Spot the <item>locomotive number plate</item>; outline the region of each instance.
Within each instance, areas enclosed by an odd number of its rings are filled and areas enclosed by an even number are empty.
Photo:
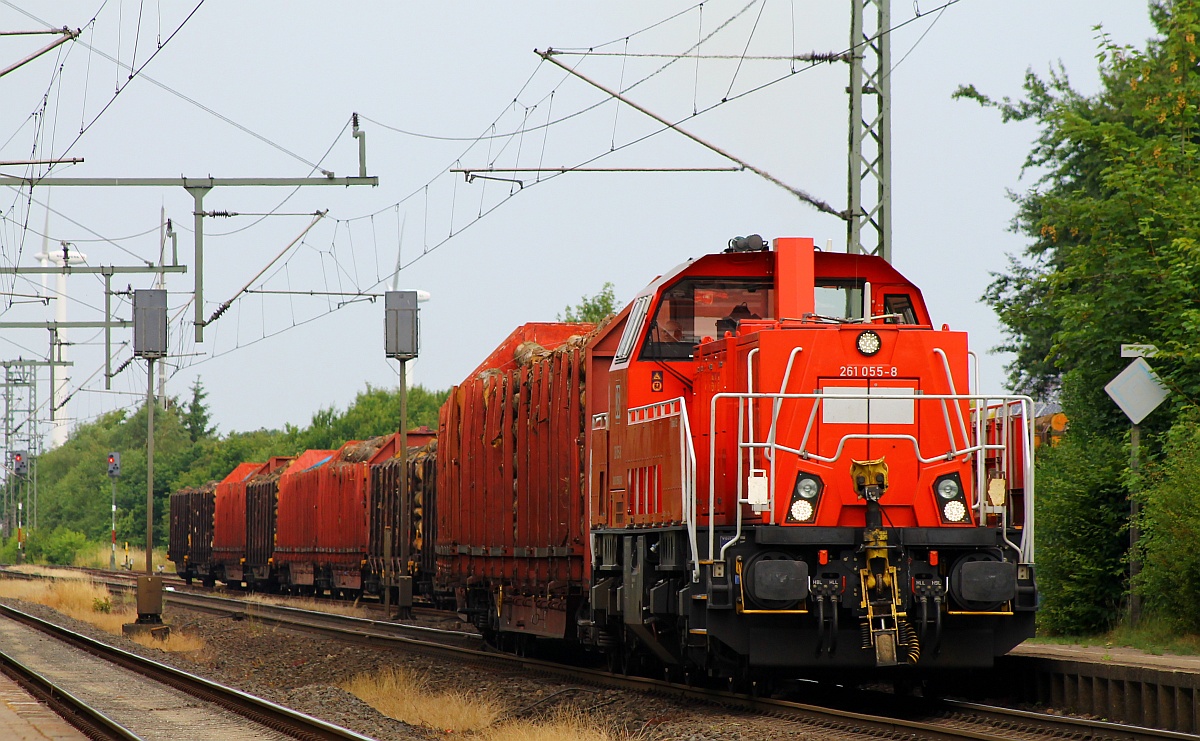
[[[898,377],[898,371],[896,366],[874,365],[844,365],[839,367],[839,377],[846,377],[869,378]]]

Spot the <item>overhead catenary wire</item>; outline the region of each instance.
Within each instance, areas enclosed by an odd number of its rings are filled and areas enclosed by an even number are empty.
[[[234,301],[243,293],[260,277],[288,252],[326,215],[327,211],[317,212],[312,220],[299,235],[290,242],[265,266],[229,299],[221,304],[206,321],[206,325],[211,324],[229,309]]]
[[[529,127],[503,133],[482,134],[474,137],[458,137],[416,132],[389,125],[360,114],[360,118],[391,131],[416,138],[445,141],[465,141],[474,144],[489,139],[507,138],[560,124],[604,106],[609,100],[604,99],[555,120],[548,120],[544,123]],[[660,74],[668,68],[684,58],[690,58],[690,52],[723,30],[760,0],[751,0],[746,5],[697,42],[694,46],[670,58],[666,63],[625,89],[626,93]],[[556,53],[573,54],[583,51],[582,57],[587,57],[587,51],[623,41],[626,37],[584,50],[577,48],[556,48]],[[631,38],[643,32],[681,15],[688,11],[684,11],[629,36]],[[528,86],[537,72],[536,68],[521,90]],[[703,2],[689,9],[702,8]],[[546,97],[552,100],[553,90]],[[564,75],[564,81],[569,75]]]
[[[825,62],[815,61],[799,69],[794,68],[786,74],[731,96],[696,112],[693,116],[675,123],[675,124],[697,117],[717,108],[776,85],[801,73],[812,69]],[[614,150],[609,150],[587,159],[579,163],[580,167],[588,165],[600,159],[646,140],[665,131],[672,130],[670,125],[664,125],[664,128],[636,138],[619,146]],[[839,54],[848,56],[863,46],[876,41],[881,35],[893,32],[908,25],[922,17],[917,16],[885,29],[882,29],[872,36],[863,40]],[[452,238],[448,237],[430,246],[426,241],[420,254],[399,266],[398,270],[402,270],[412,265],[437,250]],[[374,214],[398,207],[422,191],[427,192],[429,186],[434,180],[430,180],[423,186],[399,201],[370,214],[344,219],[350,221],[366,218]],[[455,234],[455,237],[487,216],[517,194],[514,193],[495,204],[490,208],[482,212],[475,219],[459,229]],[[960,2],[960,0],[949,0],[929,12],[942,10]],[[539,177],[538,184],[560,176],[565,173],[552,173],[543,178]],[[755,0],[740,10],[738,16],[754,4]],[[597,103],[583,110],[592,110],[602,104]],[[728,19],[717,30],[728,25],[733,19]],[[658,72],[678,59],[669,62],[652,75]],[[715,31],[705,37],[705,40],[712,37]],[[629,89],[635,87],[638,83],[634,83]],[[833,210],[834,215],[839,213]],[[546,126],[551,124],[542,124]]]
[[[90,44],[76,39],[75,43],[79,44],[93,53],[130,72],[129,81],[136,77],[156,86],[254,138],[299,161],[316,169],[320,169],[318,165],[278,143],[160,81],[140,72],[150,60],[144,63],[138,70]],[[9,0],[0,0],[4,4],[38,22],[48,26],[49,23],[16,6]],[[181,28],[182,24],[166,40],[158,43],[155,54],[167,45]],[[185,24],[195,13],[204,0],[198,4],[183,22]],[[96,20],[94,16],[89,23],[94,24]]]
[[[129,70],[130,74],[124,84],[118,84],[117,89],[109,100],[63,151],[60,156],[66,156],[90,128],[103,116],[117,99],[122,91],[138,76],[178,34],[195,15],[204,4],[206,0],[198,0],[195,6],[172,32],[138,68],[122,64],[119,60],[110,58],[114,63]],[[48,26],[52,25],[15,5],[9,0],[0,0],[4,4],[33,19]],[[96,53],[106,56],[103,52],[93,49]]]
[[[678,123],[673,123],[628,98],[622,94],[612,90],[582,74],[567,67],[553,58],[553,49],[548,49],[544,52],[537,52],[542,58],[567,70],[582,80],[658,122],[668,128],[754,173],[789,192],[796,197],[823,212],[845,219],[850,217],[846,212],[837,210],[826,202],[786,183],[766,171],[679,127]]]
[[[529,131],[533,130],[537,128],[548,128],[550,121],[548,121],[536,127],[532,126],[527,127],[522,124],[521,131]],[[400,217],[399,210],[400,205],[401,201],[384,208],[375,213],[381,213],[387,209],[385,208],[395,208],[397,212],[396,216],[397,216],[398,221]],[[487,208],[486,210],[481,213],[479,218],[482,218],[493,211],[497,207],[508,200],[506,198],[500,204],[496,204],[496,206]],[[502,136],[510,136],[517,135],[519,132],[515,132],[506,135],[504,134],[494,134],[495,138],[499,138]],[[460,227],[456,230],[451,230],[452,235],[456,235],[460,233],[466,227]],[[315,317],[311,320],[307,320],[303,321],[298,324],[293,320],[293,326],[299,326],[299,324],[303,324],[321,317]],[[423,188],[424,192],[429,193],[429,185],[427,184]],[[527,109],[525,119],[522,123],[528,122],[529,118]],[[246,292],[249,293],[254,293],[258,291],[251,289],[247,289]],[[363,217],[356,217],[359,218],[369,218],[375,214],[371,214]],[[264,340],[266,336],[273,336],[279,332],[275,332],[268,335],[264,335]],[[551,118],[550,117],[550,112],[548,109],[547,114],[547,119]],[[478,142],[480,138],[477,138],[470,141]],[[344,266],[338,265],[339,269],[344,269]],[[346,219],[347,223],[355,219]],[[553,101],[552,93],[549,99]],[[430,246],[427,242],[426,247],[427,248]],[[389,274],[388,278],[391,279],[391,274]],[[440,222],[441,218],[439,215],[438,219]],[[435,250],[437,245],[434,245]],[[245,343],[248,344],[254,344],[252,343]],[[340,224],[341,220],[338,220]],[[350,295],[356,295],[355,293]],[[244,344],[239,346],[245,346]],[[284,329],[280,331],[285,331]],[[437,187],[441,187],[440,185]]]

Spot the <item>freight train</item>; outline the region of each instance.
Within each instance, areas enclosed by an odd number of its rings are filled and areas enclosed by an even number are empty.
[[[985,667],[1033,633],[1037,596],[1034,562],[1033,406],[1029,397],[975,393],[975,362],[964,333],[933,325],[920,290],[880,257],[815,251],[812,239],[732,239],[727,250],[689,261],[653,281],[614,317],[600,325],[537,322],[519,327],[451,393],[441,410],[437,439],[408,468],[409,495],[399,496],[401,474],[378,475],[393,459],[394,441],[349,460],[343,451],[309,451],[277,475],[274,553],[219,556],[215,534],[204,579],[253,581],[267,586],[377,592],[394,588],[388,569],[418,596],[466,616],[497,645],[523,650],[546,638],[605,654],[615,668],[656,667],[735,680],[803,672],[941,670]],[[272,514],[235,497],[229,501],[246,519],[222,518],[222,488],[271,477],[271,463],[236,470],[215,488],[215,525],[252,533]],[[305,534],[283,537],[298,513],[316,521]],[[289,480],[324,475],[307,500]],[[330,464],[343,473],[313,474]],[[344,496],[346,505],[320,504]]]

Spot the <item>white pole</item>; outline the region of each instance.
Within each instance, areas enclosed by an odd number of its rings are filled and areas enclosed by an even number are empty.
[[[70,380],[64,365],[64,372],[56,375],[51,401],[56,410],[54,423],[51,432],[51,448],[57,448],[68,440],[70,418],[66,404],[59,406],[60,400],[65,398],[68,392]],[[66,272],[59,272],[56,277],[55,320],[61,324],[68,320],[68,299],[67,276]],[[86,263],[86,255],[76,252],[68,252],[68,246],[63,244],[63,253],[46,253],[45,258],[60,267],[69,265]],[[59,344],[56,353],[52,347],[51,360],[68,360],[68,342],[65,328],[59,328],[57,336]]]
[[[165,264],[166,225],[165,205],[160,206],[160,243],[159,266],[161,269]],[[166,377],[165,366],[160,371],[158,381],[158,400],[164,410],[166,408],[167,403],[166,390]],[[156,287],[159,289],[165,289],[165,271],[158,273]]]

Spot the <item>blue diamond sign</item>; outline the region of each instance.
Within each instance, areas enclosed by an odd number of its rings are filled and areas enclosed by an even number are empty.
[[[1136,357],[1131,364],[1104,387],[1108,394],[1134,424],[1138,424],[1161,404],[1169,393],[1159,377],[1143,357]]]

